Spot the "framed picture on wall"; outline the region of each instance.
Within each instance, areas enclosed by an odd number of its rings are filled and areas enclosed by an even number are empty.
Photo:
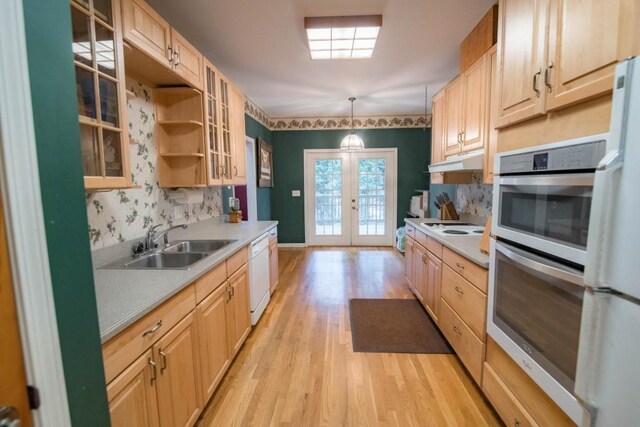
[[[272,146],[263,139],[258,137],[258,174],[258,187],[273,187],[273,163]]]

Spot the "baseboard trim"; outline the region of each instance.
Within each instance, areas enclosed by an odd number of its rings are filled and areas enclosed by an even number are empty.
[[[304,243],[278,243],[278,247],[281,248],[306,248],[308,244]]]

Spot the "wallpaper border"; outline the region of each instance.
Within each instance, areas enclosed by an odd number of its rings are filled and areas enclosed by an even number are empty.
[[[249,98],[245,97],[245,113],[272,131],[328,130],[343,129],[349,129],[351,125],[351,120],[349,116],[333,117],[278,118],[274,119],[272,118],[253,102]],[[431,114],[426,116],[422,115],[400,115],[378,116],[364,116],[354,117],[354,124],[357,129],[386,129],[409,128],[418,128],[431,127]]]

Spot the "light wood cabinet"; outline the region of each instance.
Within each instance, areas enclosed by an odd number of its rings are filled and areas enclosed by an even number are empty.
[[[227,335],[226,307],[230,299],[230,295],[227,286],[221,285],[197,306],[197,317],[199,336],[199,348],[201,371],[201,389],[205,403],[212,396],[216,388],[230,364],[230,360],[227,344],[228,340]]]
[[[445,144],[443,148],[445,158],[451,155],[458,154],[461,150],[463,130],[463,121],[464,81],[460,75],[445,88]]]
[[[223,185],[223,163],[223,148],[221,140],[220,115],[221,115],[220,94],[220,79],[218,70],[213,64],[205,60],[204,72],[205,82],[204,91],[205,133],[207,152],[207,173],[208,185]]]
[[[251,323],[248,274],[246,265],[241,268],[229,278],[229,286],[230,300],[227,306],[227,326],[228,346],[230,357],[234,357],[241,347],[250,331]]]
[[[518,401],[508,388],[504,384],[489,365],[485,363],[483,373],[482,386],[482,390],[498,413],[506,425],[520,426],[525,427],[533,427],[538,425],[531,417]]]
[[[487,296],[461,276],[453,271],[449,266],[445,264],[442,273],[442,299],[448,303],[465,322],[479,339],[484,340],[485,336],[486,326]]]
[[[499,2],[498,53],[498,76],[499,94],[498,103],[499,107],[498,126],[504,126],[533,117],[544,113],[544,102],[546,94],[542,87],[543,72],[548,0],[505,0]]]
[[[272,295],[277,288],[279,283],[279,276],[278,253],[277,237],[273,236],[270,236],[269,241],[269,290]]]
[[[122,0],[123,33],[125,40],[138,49],[142,54],[152,58],[157,66],[158,64],[171,70],[184,82],[202,91],[204,78],[203,55],[193,46],[174,28],[165,20],[144,0]],[[156,75],[160,81],[150,83],[165,84],[166,76],[148,69],[144,69],[154,65],[147,62],[134,60],[135,65],[142,69],[135,70],[144,77],[148,75],[152,81]]]
[[[494,175],[493,171],[495,154],[497,150],[498,140],[498,133],[496,126],[498,102],[497,67],[497,44],[488,53],[488,63],[487,84],[489,100],[487,126],[485,130],[486,137],[485,138],[483,180],[484,184],[493,184],[493,179]]]
[[[433,97],[432,106],[431,146],[431,164],[442,162],[444,159],[443,148],[446,142],[445,121],[445,90],[441,91]],[[444,173],[433,173],[429,175],[432,184],[440,184],[444,183]]]
[[[152,351],[148,350],[107,386],[107,393],[111,423],[112,427],[150,427],[159,425],[156,391],[157,371],[152,355]]]
[[[429,251],[427,251],[427,257],[426,259],[427,267],[424,285],[424,291],[425,295],[424,304],[425,308],[437,324],[440,310],[440,298],[442,282],[442,261],[436,256]]]
[[[616,63],[624,58],[638,53],[638,44],[632,40],[637,36],[638,11],[632,0],[614,0],[606,2],[595,0],[501,0],[499,4],[498,57],[498,70],[499,101],[497,127],[506,127],[538,116],[610,93],[613,87],[613,74]]]
[[[171,25],[165,20],[144,0],[122,0],[123,32],[124,38],[152,58],[159,64],[168,68],[172,68],[173,55],[171,47],[172,42],[171,37]]]
[[[232,175],[231,179],[234,185],[246,185],[247,181],[246,148],[246,136],[244,106],[244,94],[236,85],[231,85],[231,94],[230,98],[231,108],[232,168]]]
[[[84,184],[87,191],[104,189],[131,188],[131,177],[129,155],[128,121],[126,114],[126,98],[122,32],[119,2],[90,2],[73,0],[71,4],[72,42],[80,134],[80,144],[83,166]]]
[[[413,261],[414,257],[415,243],[413,239],[409,237],[408,232],[405,239],[405,251],[404,255],[405,267],[405,277],[410,288],[413,289],[414,285]]]
[[[154,358],[157,365],[157,390],[160,426],[193,426],[202,410],[202,403],[199,392],[200,378],[196,329],[194,320],[195,316],[192,312],[170,331],[159,340],[153,347]]]
[[[463,86],[463,124],[461,132],[461,151],[464,152],[484,148],[485,130],[487,123],[487,96],[488,90],[486,77],[488,70],[488,56],[484,55],[479,59],[473,65],[462,74]]]
[[[413,289],[414,293],[420,302],[424,305],[424,290],[425,280],[427,276],[427,270],[428,266],[427,261],[427,251],[421,244],[415,244],[413,252]]]
[[[204,59],[202,54],[193,46],[178,32],[173,27],[171,30],[171,47],[173,54],[173,70],[192,86],[200,90],[203,88]]]

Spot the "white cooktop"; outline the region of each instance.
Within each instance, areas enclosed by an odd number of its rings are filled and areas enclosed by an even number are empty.
[[[437,224],[421,223],[420,226],[433,232],[439,235],[451,237],[452,236],[458,236],[462,237],[467,236],[478,236],[482,234],[485,228],[481,226],[470,225],[450,224]]]

